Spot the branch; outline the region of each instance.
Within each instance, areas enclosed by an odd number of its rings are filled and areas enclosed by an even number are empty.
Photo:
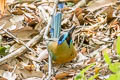
[[[22,54],[27,51],[27,48],[24,46],[22,46],[22,47],[18,49],[12,53],[11,53],[4,57],[0,59],[0,65],[1,65],[6,62],[9,61],[9,60],[14,58]],[[39,42],[42,36],[43,35],[38,35],[34,37],[34,38],[25,44],[29,47],[31,46],[31,47],[35,45],[35,44]]]
[[[25,44],[25,43],[16,37],[11,33],[9,32],[5,29],[0,29],[3,30],[5,32],[9,35],[13,37],[17,43],[19,43],[23,44],[26,48],[35,54],[36,54],[36,52]]]
[[[71,12],[75,11],[77,8],[84,6],[86,4],[86,0],[81,0],[74,6],[73,6],[72,10],[68,11]]]

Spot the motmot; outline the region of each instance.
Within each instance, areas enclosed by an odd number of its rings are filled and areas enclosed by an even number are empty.
[[[77,55],[77,53],[73,45],[72,36],[73,30],[74,32],[75,27],[72,27],[69,31],[59,37],[57,41],[52,41],[48,43],[48,50],[51,56],[54,63],[61,64],[72,61]]]

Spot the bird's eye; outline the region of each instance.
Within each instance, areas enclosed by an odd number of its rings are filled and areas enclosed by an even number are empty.
[[[62,41],[64,39],[64,35],[62,35],[61,37],[60,35],[59,41]]]

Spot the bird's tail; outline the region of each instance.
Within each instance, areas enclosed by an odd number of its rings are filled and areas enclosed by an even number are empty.
[[[53,16],[51,27],[50,34],[51,32],[51,38],[59,38],[61,29],[61,24],[62,16],[61,9],[63,8],[64,4],[65,3],[60,3],[59,2],[58,7],[60,11],[55,13]]]
[[[61,12],[57,12],[53,17],[52,23],[51,26],[51,37],[54,38],[58,38],[60,35],[61,27],[61,23],[62,13]]]

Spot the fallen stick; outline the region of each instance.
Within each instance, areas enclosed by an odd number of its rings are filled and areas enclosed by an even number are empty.
[[[12,37],[14,38],[17,43],[21,43],[23,45],[29,50],[35,54],[36,54],[36,52],[25,44],[22,40],[18,39],[18,38],[8,31],[6,30],[8,29],[0,29],[2,30]]]
[[[0,59],[0,65],[4,64],[5,62],[9,61],[9,60],[19,56],[27,51],[27,48],[24,46],[22,46],[22,47],[11,53]],[[38,35],[34,37],[34,38],[25,44],[29,47],[35,46],[34,45],[39,42],[42,36],[43,35]]]

